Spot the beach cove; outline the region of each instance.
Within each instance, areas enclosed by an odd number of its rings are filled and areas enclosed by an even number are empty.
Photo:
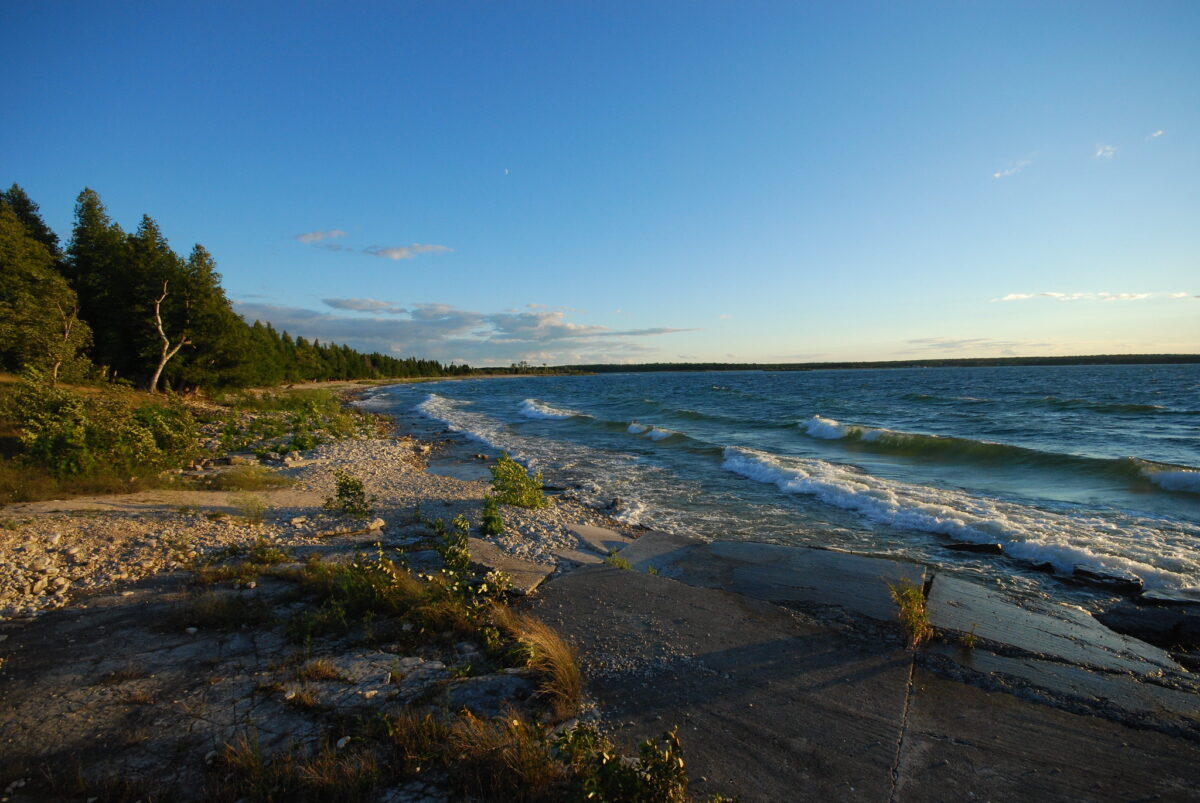
[[[1106,628],[1078,608],[1045,599],[1035,604],[916,562],[780,544],[711,541],[632,525],[551,488],[554,504],[536,512],[505,506],[503,536],[471,539],[472,560],[481,570],[500,569],[513,578],[517,610],[533,612],[562,632],[580,653],[589,703],[582,712],[625,750],[678,725],[693,793],[738,795],[744,800],[819,799],[1193,799],[1200,748],[1200,694],[1190,672],[1170,652]],[[338,641],[323,649],[342,679],[307,682],[319,704],[310,711],[288,704],[296,692],[277,667],[292,649],[268,620],[231,631],[162,627],[162,619],[189,592],[177,543],[188,532],[194,553],[266,543],[291,554],[351,555],[402,547],[413,565],[434,565],[418,516],[478,520],[487,484],[474,477],[495,458],[473,441],[445,432],[435,440],[399,436],[328,443],[274,469],[295,479],[289,487],[262,492],[269,512],[258,525],[242,524],[234,495],[219,491],[169,491],[9,506],[4,515],[21,523],[0,535],[6,566],[47,578],[68,575],[93,546],[92,572],[42,606],[32,593],[4,598],[1,744],[9,761],[31,772],[4,780],[10,800],[47,799],[35,766],[75,764],[93,776],[151,777],[179,789],[198,789],[221,744],[253,726],[267,751],[318,741],[331,717],[412,703],[436,687],[446,700],[488,713],[529,693],[529,679],[519,674],[456,678],[453,667],[470,662],[471,644],[449,644],[440,655],[410,655]],[[350,529],[321,510],[339,469],[357,475],[377,501],[376,517]],[[920,588],[935,636],[914,650],[900,625],[888,585]],[[296,605],[281,582],[265,577],[226,580],[223,592],[251,604]],[[454,799],[436,778],[378,790],[377,800]],[[404,684],[383,681],[402,663]]]

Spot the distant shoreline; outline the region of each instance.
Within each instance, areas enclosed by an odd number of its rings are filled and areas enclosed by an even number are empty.
[[[593,373],[739,371],[792,371],[962,367],[1045,366],[1100,365],[1163,365],[1200,363],[1200,354],[1141,354],[1137,355],[1092,355],[1041,357],[951,358],[880,361],[857,361],[790,363],[651,363],[622,365],[614,364],[593,364],[557,366],[560,370]]]

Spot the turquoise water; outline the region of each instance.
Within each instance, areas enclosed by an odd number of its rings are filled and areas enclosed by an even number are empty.
[[[1148,587],[1200,587],[1200,365],[903,369],[855,371],[667,373],[471,380],[379,388],[363,404],[396,415],[408,427],[455,431],[497,450],[506,450],[587,503],[607,506],[617,497],[616,516],[634,523],[716,539],[748,539],[823,546],[904,557],[1043,593],[1075,593],[1032,565],[1049,563],[1062,576],[1080,564],[1137,574]],[[946,548],[956,542],[1001,543],[1004,557],[964,554]]]

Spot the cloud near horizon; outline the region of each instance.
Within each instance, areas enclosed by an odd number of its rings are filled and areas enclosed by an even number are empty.
[[[347,236],[347,232],[339,229],[321,230],[294,235],[292,239],[328,251],[359,253],[372,256],[394,260],[410,259],[422,254],[449,252],[453,250],[447,246],[432,244],[413,243],[407,246],[384,246],[374,245],[363,248],[326,241]]]
[[[391,247],[371,246],[367,248],[361,249],[361,253],[393,260],[409,259],[424,253],[433,253],[448,252],[453,250],[445,246],[428,244],[414,243],[406,247]]]
[[[562,310],[539,310],[484,313],[460,309],[448,304],[420,303],[404,308],[376,299],[331,299],[322,300],[331,309],[375,315],[350,315],[260,303],[237,302],[234,309],[247,320],[270,322],[276,329],[323,342],[344,343],[362,351],[436,359],[443,362],[462,361],[477,365],[505,365],[522,360],[537,363],[565,364],[595,362],[627,362],[636,358],[647,361],[660,350],[635,341],[639,339],[693,330],[667,327],[620,330],[569,322]]]
[[[1077,292],[1073,293],[1051,292],[1029,293],[1011,293],[999,298],[991,299],[995,302],[1006,302],[1019,301],[1037,298],[1048,298],[1058,301],[1134,301],[1155,298],[1183,299],[1188,297],[1188,293],[1177,292],[1171,293],[1153,293],[1149,292],[1131,293],[1113,293],[1101,291],[1102,292]]]
[[[313,231],[295,235],[294,238],[300,242],[308,244],[319,242],[327,239],[343,237],[348,233],[342,230],[335,229],[327,231]]]

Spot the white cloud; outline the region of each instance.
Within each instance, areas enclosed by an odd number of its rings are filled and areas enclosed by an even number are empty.
[[[313,231],[300,234],[294,236],[295,239],[303,243],[315,243],[327,239],[343,237],[347,235],[347,232],[337,229],[325,231]]]
[[[1032,297],[1032,294],[1024,293],[1011,293],[996,300],[1003,302],[1018,300],[1023,300]]]
[[[362,249],[362,253],[393,260],[409,259],[424,253],[431,253],[448,252],[452,250],[446,246],[427,244],[414,243],[406,247],[389,247],[373,246]]]
[[[1165,132],[1161,128],[1147,135],[1147,139],[1155,139],[1162,136]]]
[[[979,351],[998,352],[1011,357],[1016,349],[1046,348],[1055,344],[1044,342],[1004,340],[986,338],[965,338],[928,337],[912,339],[905,341],[914,347],[897,353],[904,354],[933,351],[948,352]]]
[[[732,317],[730,314],[726,313],[722,313],[717,317],[721,320],[727,320],[731,318]]]
[[[385,312],[391,314],[403,314],[409,311],[390,302],[373,299],[352,298],[348,299],[327,298],[322,300],[325,305],[336,309],[365,312]]]
[[[324,299],[326,306],[353,312],[385,313],[387,317],[339,314],[256,303],[237,303],[234,308],[248,320],[270,321],[277,329],[327,342],[346,343],[359,350],[437,359],[442,361],[463,360],[476,365],[505,365],[522,360],[539,363],[617,362],[654,357],[660,350],[637,342],[642,338],[660,336],[689,330],[666,327],[621,330],[569,322],[562,310],[508,311],[484,314],[443,304],[420,303],[404,309],[376,299]]]
[[[1116,147],[1111,145],[1097,145],[1093,158],[1103,158],[1110,159],[1116,154]]]
[[[1168,298],[1177,299],[1182,299],[1187,298],[1189,294],[1184,292],[1178,292],[1174,293],[1170,293]]]
[[[1006,168],[997,171],[993,173],[993,178],[999,179],[1015,175],[1031,164],[1031,160],[1027,159],[1023,159],[1012,163]]]

